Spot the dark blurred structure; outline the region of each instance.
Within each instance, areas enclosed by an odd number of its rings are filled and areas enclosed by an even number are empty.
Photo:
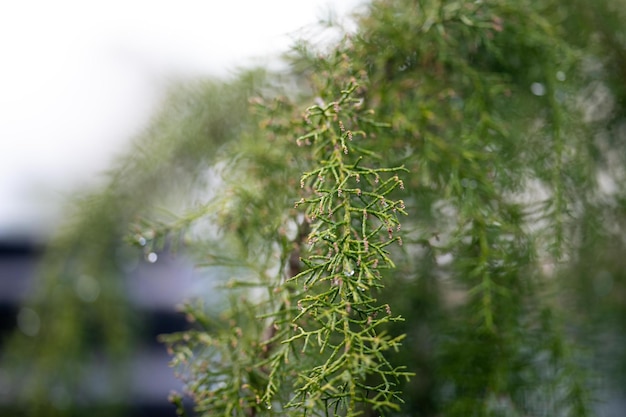
[[[165,349],[157,340],[158,334],[174,332],[186,328],[186,322],[183,315],[175,311],[174,306],[184,296],[183,292],[193,274],[193,267],[182,258],[162,256],[157,263],[140,262],[130,268],[125,278],[128,285],[129,297],[138,313],[141,339],[132,357],[129,371],[131,394],[131,401],[123,415],[134,416],[176,416],[175,409],[166,399],[171,390],[180,388],[181,384],[175,377],[168,365],[169,357]],[[30,238],[0,238],[0,353],[12,332],[20,331],[26,334],[38,332],[38,319],[29,318],[30,309],[22,307],[23,302],[27,301],[45,246]],[[11,377],[0,369],[0,415],[20,415],[25,410],[20,410],[11,397]],[[93,364],[93,386],[106,382],[106,364]],[[103,396],[100,404],[89,404],[88,407],[107,408],[109,399]]]

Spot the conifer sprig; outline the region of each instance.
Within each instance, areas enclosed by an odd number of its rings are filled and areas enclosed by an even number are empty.
[[[311,232],[307,239],[309,256],[303,258],[304,269],[289,280],[303,290],[297,302],[297,314],[290,320],[296,334],[281,342],[287,346],[296,346],[302,354],[313,354],[322,360],[311,368],[299,369],[295,387],[296,393],[287,406],[314,414],[322,410],[345,410],[346,416],[361,415],[360,408],[367,403],[374,409],[397,409],[401,400],[397,386],[398,379],[411,376],[402,368],[392,366],[383,354],[389,349],[397,350],[404,336],[391,336],[382,329],[386,322],[403,320],[398,316],[394,316],[389,305],[377,302],[375,291],[383,287],[380,269],[395,267],[387,247],[395,242],[401,245],[399,214],[406,214],[403,200],[391,199],[391,192],[405,188],[397,173],[407,170],[403,167],[376,167],[366,164],[375,162],[372,154],[358,144],[368,136],[359,126],[366,123],[362,117],[361,101],[352,97],[358,85],[350,83],[337,101],[324,105],[315,105],[308,109],[305,118],[313,129],[297,139],[298,144],[310,144],[315,168],[303,174],[300,184],[307,194],[295,206],[306,205],[306,218],[311,222]],[[273,385],[272,374],[267,388]]]

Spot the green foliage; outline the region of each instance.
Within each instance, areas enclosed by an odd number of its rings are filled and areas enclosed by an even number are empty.
[[[358,415],[463,416],[585,416],[593,413],[593,370],[612,368],[611,361],[594,359],[584,349],[626,362],[621,352],[624,278],[620,268],[625,220],[623,85],[618,83],[626,67],[621,50],[620,0],[601,1],[595,8],[554,0],[494,1],[374,0],[357,20],[357,29],[329,46],[300,40],[285,60],[291,65],[289,73],[247,72],[232,84],[214,85],[164,124],[157,120],[149,135],[158,138],[116,170],[102,201],[118,201],[94,212],[124,212],[106,225],[118,225],[109,246],[118,246],[120,229],[131,230],[130,240],[145,239],[143,250],[151,251],[166,242],[179,244],[215,276],[224,300],[215,306],[191,301],[183,310],[194,324],[193,330],[163,337],[173,356],[173,362],[199,415],[248,416]],[[157,194],[129,208],[118,203],[144,187]],[[75,256],[98,266],[82,239]],[[176,199],[174,219],[152,208],[169,202]],[[170,181],[157,174],[162,167],[179,174]],[[180,187],[180,179],[201,177],[208,172],[210,181],[191,181]],[[606,338],[618,341],[599,348],[592,344]],[[183,413],[180,395],[171,397]],[[129,186],[124,181],[147,172]],[[181,101],[196,95],[184,90]]]
[[[296,139],[296,144],[313,149],[307,160],[321,163],[319,167],[306,172],[299,183],[309,196],[301,198],[294,206],[308,205],[305,216],[298,210],[291,210],[289,220],[298,230],[292,237],[263,235],[265,240],[274,238],[277,248],[268,252],[267,262],[275,255],[282,259],[276,275],[268,276],[262,273],[269,265],[252,264],[258,275],[257,287],[265,289],[266,296],[256,300],[241,299],[235,302],[236,307],[218,324],[196,331],[163,337],[173,348],[173,364],[180,368],[196,401],[198,411],[232,415],[248,415],[270,410],[286,415],[326,415],[332,410],[354,416],[362,414],[362,406],[366,404],[376,409],[398,409],[398,378],[411,375],[400,367],[392,366],[384,354],[388,350],[398,350],[402,336],[391,336],[383,329],[386,323],[401,320],[392,314],[388,304],[377,304],[374,292],[383,287],[379,270],[394,267],[387,248],[391,243],[403,241],[393,233],[401,229],[397,214],[406,214],[402,200],[389,199],[393,190],[405,188],[398,174],[403,168],[374,167],[380,158],[367,150],[368,134],[358,127],[380,128],[362,108],[362,101],[352,95],[358,87],[351,83],[336,102],[309,107],[301,123],[307,132]],[[225,209],[230,214],[217,216],[225,227],[232,226],[233,217],[241,220],[256,213],[237,213],[229,203]],[[236,185],[233,193],[246,199],[246,207],[250,207],[249,192]],[[208,323],[210,319],[192,308],[187,311],[197,321]],[[251,286],[250,282],[230,281],[230,288]],[[257,325],[244,331],[240,326],[247,321],[256,321]],[[190,346],[203,347],[194,353]]]
[[[296,324],[297,334],[284,341],[286,350],[302,341],[304,350],[330,351],[324,362],[311,369],[301,370],[295,388],[298,395],[290,403],[292,407],[327,409],[336,403],[335,412],[346,407],[348,416],[357,415],[357,404],[371,404],[374,409],[397,406],[392,402],[399,400],[395,381],[400,376],[409,376],[407,372],[393,368],[383,354],[388,349],[398,349],[400,338],[387,335],[379,330],[386,322],[400,319],[392,316],[389,304],[377,305],[373,290],[384,287],[378,269],[395,267],[385,247],[402,239],[393,235],[400,227],[397,213],[406,214],[402,200],[390,200],[389,195],[396,187],[405,188],[397,173],[403,168],[372,168],[365,165],[371,152],[357,145],[368,137],[366,133],[358,128],[372,122],[354,111],[361,107],[361,100],[351,97],[357,85],[349,85],[338,100],[321,107],[317,105],[308,109],[304,118],[312,125],[312,131],[296,140],[300,145],[309,143],[314,148],[313,161],[319,161],[319,167],[304,174],[301,180],[301,188],[308,188],[314,196],[299,201],[308,206],[306,221],[313,221],[308,239],[311,255],[303,260],[305,267],[303,271],[291,278],[297,287],[302,284],[305,291],[297,302],[298,314],[290,321],[298,323],[307,318],[304,324]],[[272,363],[274,370],[279,363]]]
[[[410,323],[391,321],[377,328],[385,334],[406,334],[410,343],[425,343],[414,338],[427,337],[428,348],[418,352],[416,379],[430,382],[413,392],[413,398],[429,395],[428,406],[451,415],[510,415],[529,413],[587,415],[588,409],[584,379],[576,369],[577,353],[568,348],[567,335],[560,331],[552,293],[557,289],[544,273],[545,267],[563,261],[577,245],[574,209],[588,200],[596,164],[586,129],[579,116],[578,93],[589,80],[581,65],[582,52],[561,39],[563,13],[556,4],[535,2],[375,2],[359,22],[359,29],[326,52],[302,41],[290,57],[299,80],[307,84],[320,103],[304,112],[311,127],[304,129],[294,121],[294,104],[282,115],[273,112],[266,126],[278,137],[291,136],[299,144],[315,148],[300,185],[311,195],[298,201],[308,206],[306,219],[313,220],[310,251],[285,302],[299,321],[314,311],[313,322],[295,327],[296,331],[269,361],[267,388],[257,391],[261,402],[275,399],[274,410],[287,406],[329,408],[324,399],[341,398],[346,387],[359,387],[359,378],[351,385],[342,385],[344,370],[365,379],[368,372],[356,373],[346,349],[358,322],[351,318],[355,303],[363,306],[364,318],[384,305],[372,301],[381,296],[393,301],[387,305],[410,319]],[[412,214],[403,223],[403,245],[393,252],[398,269],[379,271],[381,281],[368,281],[370,265],[387,266],[391,260],[386,251],[395,236],[396,219],[384,214],[401,204],[393,196],[403,184],[402,211]],[[381,348],[375,363],[389,364],[387,370],[410,364],[405,355]],[[322,350],[316,362],[300,357],[298,367],[287,356],[301,345]],[[279,306],[280,315],[258,311],[261,317],[273,317],[284,332],[290,315]],[[367,406],[367,398],[353,395],[354,388],[347,397],[347,413],[371,412],[349,401],[357,397]],[[378,129],[362,109],[376,108],[376,119],[390,122],[389,129]],[[345,94],[345,84],[360,80],[354,103]],[[398,295],[411,287],[414,303],[403,304]],[[371,233],[389,234],[378,252]],[[385,164],[375,169],[362,164],[360,156]],[[402,167],[410,174],[401,180],[389,167]],[[360,297],[359,285],[367,292],[376,287],[380,295]],[[285,374],[295,381],[285,393]],[[278,343],[288,335],[278,332],[271,343]],[[260,184],[262,197],[275,190]],[[298,237],[304,224],[294,217]],[[366,246],[379,260],[364,257]],[[301,246],[296,237],[286,252]],[[288,254],[281,252],[282,266],[287,265]],[[389,397],[386,386],[379,393],[386,401]],[[338,105],[337,95],[352,105]],[[365,137],[374,140],[363,150]]]

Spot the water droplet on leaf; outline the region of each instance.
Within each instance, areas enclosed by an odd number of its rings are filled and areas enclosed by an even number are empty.
[[[345,276],[349,277],[353,276],[355,272],[355,268],[353,263],[351,260],[347,259],[344,260],[344,265],[343,267]]]
[[[541,96],[545,95],[546,91],[546,90],[545,86],[541,83],[537,82],[533,82],[535,83],[532,83],[530,88],[532,93],[537,96]]]

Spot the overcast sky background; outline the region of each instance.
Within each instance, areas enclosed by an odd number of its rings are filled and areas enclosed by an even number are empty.
[[[236,67],[250,64],[287,50],[294,32],[317,21],[330,7],[343,17],[363,1],[357,0],[163,0],[123,0],[91,1],[69,0],[23,0],[0,3],[0,235],[42,232],[45,236],[57,219],[61,202],[73,190],[95,183],[115,156],[121,153],[146,124],[157,107],[169,80],[210,75],[226,76]]]

